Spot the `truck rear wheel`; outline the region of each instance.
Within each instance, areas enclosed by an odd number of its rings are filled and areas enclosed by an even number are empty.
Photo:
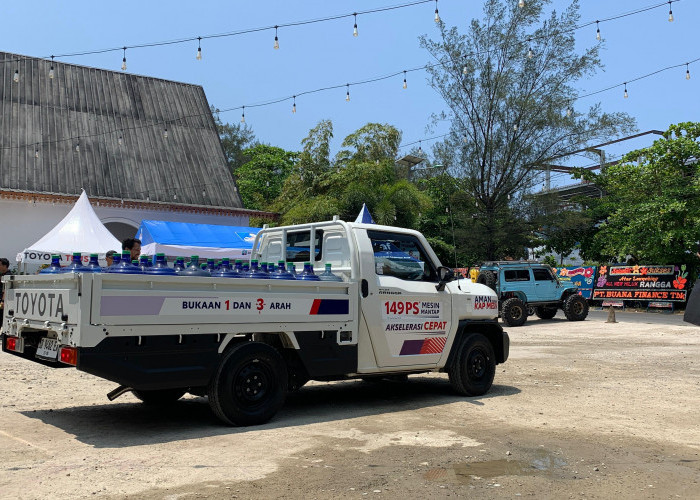
[[[462,341],[454,361],[448,372],[450,382],[455,391],[462,395],[471,396],[477,396],[485,394],[491,388],[495,373],[496,363],[493,348],[488,340],[482,334],[472,334]]]
[[[258,342],[244,342],[232,348],[225,353],[209,387],[209,404],[216,416],[227,424],[241,426],[262,424],[271,419],[284,403],[287,391],[288,375],[284,361],[279,353],[271,346]]]
[[[536,309],[536,315],[541,319],[546,319],[544,320],[552,319],[556,315],[558,311],[558,307],[538,306]]]
[[[134,390],[132,391],[135,396],[144,403],[148,405],[155,405],[153,406],[173,404],[178,400],[186,393],[186,389],[179,389],[150,390]]]
[[[588,303],[584,297],[580,295],[574,294],[566,298],[563,308],[566,318],[571,321],[582,321],[587,317],[589,309]]]
[[[503,302],[502,311],[502,319],[507,326],[520,326],[524,324],[527,318],[527,312],[524,304],[520,299],[513,297]]]

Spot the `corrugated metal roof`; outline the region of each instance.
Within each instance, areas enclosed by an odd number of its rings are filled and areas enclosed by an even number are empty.
[[[207,99],[201,86],[187,84],[64,63],[53,62],[54,78],[49,78],[50,60],[0,52],[0,188],[34,192],[80,195],[81,187],[91,196],[234,208],[241,208],[242,204],[233,177],[229,172]],[[15,70],[19,70],[19,82],[14,82]]]

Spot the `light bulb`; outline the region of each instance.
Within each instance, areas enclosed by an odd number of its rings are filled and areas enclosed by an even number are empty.
[[[292,112],[293,114],[296,113],[296,106],[295,102],[293,103]]]
[[[75,151],[78,152],[80,151],[80,146],[78,142],[75,147]]]
[[[348,102],[350,101],[349,84],[346,84],[347,91],[346,92],[346,99],[345,97],[346,102]]]
[[[403,89],[407,89],[407,82],[406,78],[404,78],[403,83]]]
[[[126,59],[127,58],[123,57],[123,61],[121,66],[121,70],[124,71],[128,68],[127,67]]]
[[[201,37],[198,37],[198,48],[196,56],[196,60],[201,60],[202,58],[201,41]]]
[[[596,40],[600,41],[601,40],[601,36],[599,26],[599,21],[596,21]]]
[[[468,69],[467,65],[465,65],[462,70],[463,75],[465,75],[465,77],[468,73]]]
[[[438,0],[435,0],[435,10],[434,21],[437,23],[441,22],[440,21],[440,16],[439,16],[437,4],[438,4]]]
[[[513,127],[513,130],[516,131],[518,130],[518,126],[516,123]]]
[[[466,144],[468,142],[468,138],[466,134],[462,136],[464,137],[462,138],[464,143]]]
[[[119,136],[118,140],[118,144],[121,145],[123,144],[123,137],[121,136]]]
[[[525,4],[524,0],[519,0],[518,5],[519,8],[524,8]]]
[[[534,56],[534,54],[531,48],[530,47],[527,54],[527,58],[530,59],[532,59]]]
[[[16,83],[20,82],[19,81],[19,72],[17,68],[16,70],[13,77],[13,81]]]
[[[690,80],[691,76],[690,77],[689,69],[687,69],[686,72],[685,78],[686,80]]]
[[[628,98],[628,92],[626,88],[626,83],[624,89],[624,93],[623,97],[625,98]]]
[[[275,33],[274,44],[273,48],[275,49],[279,49],[278,30],[278,26],[275,26]]]
[[[358,14],[354,13],[354,21],[353,36],[356,37],[358,36],[357,16],[357,15]]]
[[[49,76],[49,79],[53,79],[54,77],[54,70],[53,63],[50,68],[48,76]]]
[[[35,158],[39,158],[39,151],[37,150],[35,150]]]
[[[168,138],[168,132],[167,128],[165,128],[163,134],[163,138],[166,139]]]
[[[243,106],[242,111],[241,123],[245,123],[245,106]]]
[[[571,116],[573,112],[571,108],[567,108],[566,112],[566,116],[569,117]]]
[[[669,22],[673,22],[674,20],[674,18],[671,7],[672,3],[673,2],[669,1],[669,15],[668,20]]]

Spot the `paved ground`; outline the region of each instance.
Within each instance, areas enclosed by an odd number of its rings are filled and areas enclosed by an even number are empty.
[[[522,328],[511,328],[511,360],[498,366],[494,388],[484,397],[464,398],[454,395],[444,374],[412,376],[407,383],[314,383],[291,395],[284,410],[269,424],[252,428],[223,428],[211,414],[205,399],[188,396],[168,412],[142,406],[129,394],[110,404],[104,396],[114,385],[70,369],[52,370],[0,352],[0,498],[75,498],[101,496],[120,498],[442,498],[458,496],[474,498],[699,498],[700,485],[700,328],[679,324],[647,324],[658,316],[637,316],[645,321],[633,322],[618,314],[619,323],[610,324],[594,313],[586,322],[531,320]]]

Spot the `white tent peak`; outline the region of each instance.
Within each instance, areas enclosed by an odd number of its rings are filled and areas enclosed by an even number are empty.
[[[71,211],[48,233],[18,256],[18,261],[24,261],[27,252],[59,254],[69,254],[73,252],[92,253],[103,255],[110,250],[117,250],[121,249],[121,244],[102,223],[94,211],[84,189]]]

